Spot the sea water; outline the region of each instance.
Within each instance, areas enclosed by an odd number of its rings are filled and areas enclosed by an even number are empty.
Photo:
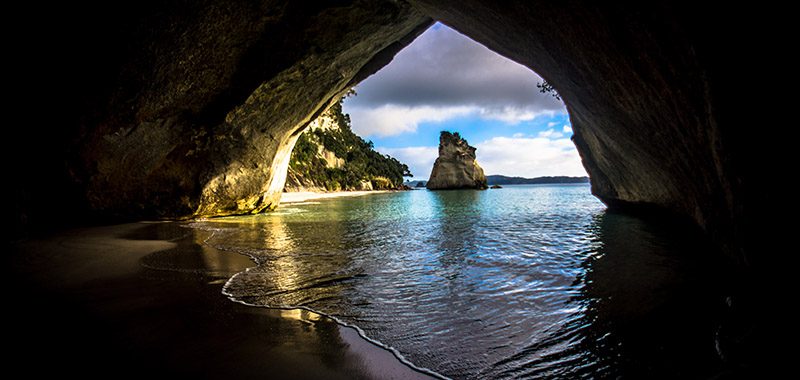
[[[710,269],[708,247],[690,230],[677,229],[664,223],[609,212],[584,183],[568,185],[521,185],[489,190],[410,191],[331,199],[312,204],[282,206],[274,213],[197,221],[189,226],[207,234],[204,245],[253,258],[255,266],[230,278],[223,290],[232,300],[254,306],[312,309],[360,329],[366,337],[392,349],[410,363],[446,377],[471,379],[504,378],[652,377],[701,376],[714,373],[720,365],[714,339],[720,296]]]

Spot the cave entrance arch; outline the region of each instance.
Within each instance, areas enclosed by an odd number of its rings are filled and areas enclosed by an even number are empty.
[[[739,70],[754,60],[742,60],[738,50],[722,35],[741,36],[740,20],[751,20],[750,10],[730,9],[730,17],[714,17],[719,9],[692,4],[664,2],[622,4],[519,2],[498,4],[483,0],[344,1],[335,5],[282,2],[247,3],[234,0],[185,5],[122,3],[103,9],[68,8],[45,21],[51,39],[29,46],[55,46],[53,51],[31,51],[28,70],[41,69],[21,94],[37,100],[33,88],[68,88],[76,90],[42,120],[46,133],[34,127],[20,131],[19,141],[31,142],[29,152],[46,152],[15,169],[24,204],[18,207],[19,220],[46,219],[54,203],[67,210],[128,218],[183,218],[260,212],[275,206],[281,189],[274,180],[291,138],[342,92],[386,65],[396,53],[437,20],[506,57],[534,70],[557,89],[569,110],[576,143],[592,181],[593,192],[611,207],[657,207],[696,221],[732,257],[743,258],[746,213],[759,208],[744,206],[744,187],[750,182],[743,167],[744,134],[733,122],[743,102],[734,97]],[[77,58],[47,71],[41,66],[60,53]],[[764,201],[769,190],[754,189],[747,198]],[[53,196],[53,177],[66,189]],[[89,17],[100,11],[108,17]]]
[[[350,130],[373,143],[377,150],[409,165],[415,181],[427,181],[439,150],[440,130],[457,132],[477,149],[479,165],[492,181],[501,180],[497,175],[509,177],[585,177],[586,173],[571,138],[572,133],[566,109],[555,91],[545,91],[542,79],[529,69],[505,58],[444,25],[436,23],[395,56],[391,63],[357,85],[354,90],[309,125],[293,150],[285,191],[386,189],[400,187],[403,182],[400,172],[378,155],[364,163],[361,139],[351,135]],[[370,185],[370,177],[390,178],[392,185],[388,187],[376,180]],[[342,144],[354,148],[354,152],[342,151]],[[349,162],[348,157],[359,162]]]
[[[666,3],[611,5],[580,3],[565,5],[515,3],[501,6],[482,1],[416,0],[411,3],[426,15],[446,24],[496,52],[535,71],[556,88],[567,106],[575,133],[574,140],[592,180],[592,192],[610,207],[637,211],[658,209],[692,219],[725,251],[740,262],[745,261],[741,240],[735,237],[743,219],[742,170],[734,157],[736,149],[723,147],[737,142],[736,132],[721,129],[718,113],[721,94],[711,89],[732,78],[733,70],[722,68],[726,51],[714,48],[717,35],[705,21],[713,18],[714,9]],[[705,57],[697,52],[705,49],[709,52]]]

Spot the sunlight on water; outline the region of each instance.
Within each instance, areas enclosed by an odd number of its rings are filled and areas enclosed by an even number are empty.
[[[687,333],[705,326],[703,321],[688,320],[680,314],[694,307],[693,313],[702,313],[712,295],[694,288],[702,263],[681,259],[692,256],[698,245],[677,245],[676,240],[641,220],[607,213],[604,206],[590,194],[587,185],[554,185],[546,186],[510,186],[496,191],[414,191],[329,200],[313,205],[295,205],[272,214],[215,219],[191,224],[198,231],[214,231],[204,243],[217,249],[244,254],[254,259],[258,265],[231,278],[224,291],[235,300],[253,305],[282,307],[303,306],[331,315],[363,329],[368,336],[393,347],[415,364],[455,378],[487,378],[605,376],[629,375],[659,367],[664,355],[686,355],[682,363],[708,362],[705,351],[680,347],[685,344],[707,345]],[[664,364],[666,370],[679,375],[685,367]],[[688,340],[669,352],[671,342],[684,338]]]

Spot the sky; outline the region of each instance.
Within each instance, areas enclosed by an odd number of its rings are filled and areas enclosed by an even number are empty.
[[[496,174],[527,177],[551,176],[555,175],[582,176],[586,175],[575,146],[571,141],[572,130],[567,112],[562,102],[547,94],[541,94],[535,85],[543,80],[531,70],[500,55],[438,22],[398,54],[390,64],[355,87],[357,95],[345,99],[343,111],[350,114],[354,132],[365,139],[372,141],[379,152],[391,155],[410,167],[414,180],[427,179],[438,154],[438,137],[441,130],[458,132],[476,149],[477,161],[487,175]]]

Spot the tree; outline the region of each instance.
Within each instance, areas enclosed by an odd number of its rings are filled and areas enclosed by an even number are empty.
[[[373,142],[365,140],[353,133],[349,115],[342,112],[342,99],[327,111],[330,117],[334,119],[338,125],[339,129],[325,130],[317,129],[312,133],[306,132],[300,136],[291,157],[290,164],[292,171],[316,184],[330,190],[359,188],[362,182],[369,181],[380,183],[385,187],[386,180],[390,182],[390,187],[395,188],[401,187],[405,176],[412,176],[409,167],[390,156],[375,151]],[[317,154],[320,145],[326,150],[332,152],[339,158],[344,159],[344,164],[340,169],[326,168],[324,159]]]
[[[552,96],[558,100],[562,100],[559,94],[555,88],[550,84],[546,81],[544,81],[540,83],[537,83],[537,88],[539,88],[540,93],[548,93]]]

